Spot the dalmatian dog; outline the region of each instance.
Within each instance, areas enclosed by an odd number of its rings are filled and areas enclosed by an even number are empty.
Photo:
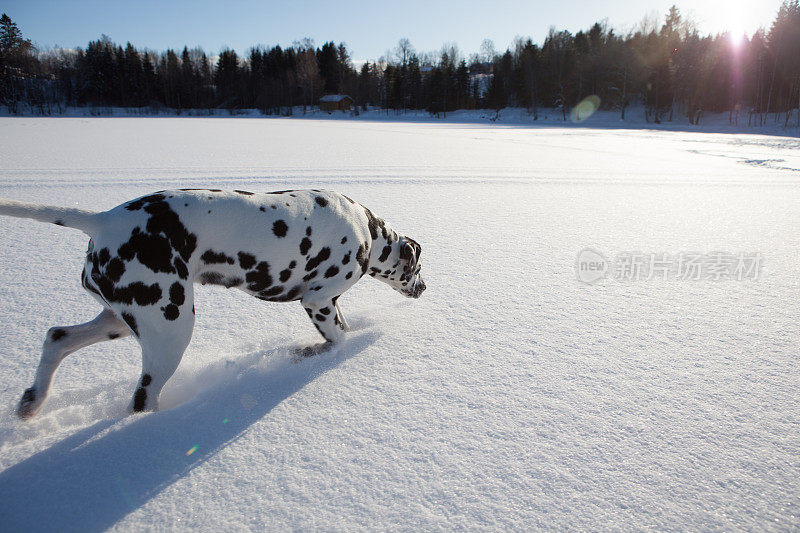
[[[23,419],[32,418],[43,406],[59,363],[76,350],[100,342],[134,335],[142,350],[142,373],[130,405],[132,412],[156,410],[161,390],[174,373],[192,336],[195,316],[193,293],[194,282],[241,289],[259,299],[274,302],[300,301],[325,342],[302,350],[300,355],[314,355],[341,341],[348,326],[337,299],[366,274],[384,282],[407,297],[418,298],[426,287],[420,273],[420,245],[412,239],[399,235],[368,209],[341,194],[327,191],[305,190],[258,193],[212,189],[184,189],[159,192],[130,201],[105,212],[33,205],[0,199],[0,215],[27,218],[81,230],[90,237],[81,283],[105,308],[94,320],[83,324],[49,329],[33,384],[23,394],[16,413]]]

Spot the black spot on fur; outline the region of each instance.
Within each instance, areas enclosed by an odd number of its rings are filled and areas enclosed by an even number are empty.
[[[315,198],[315,202],[322,207],[326,207],[328,205],[328,201],[325,198],[318,196],[316,197]]]
[[[102,297],[102,294],[89,283],[89,278],[85,269],[82,273],[81,280],[82,286],[88,291],[98,295],[98,296]]]
[[[277,237],[282,238],[286,236],[288,229],[287,224],[282,220],[276,220],[273,225],[273,232]]]
[[[113,340],[119,338],[120,335],[116,333],[111,333],[107,335],[110,340]]]
[[[206,284],[221,285],[224,278],[224,276],[217,272],[205,272],[200,274],[199,278],[202,284]]]
[[[265,212],[266,208],[265,210],[265,207],[261,206],[260,208],[259,206],[259,210],[262,212]]]
[[[269,288],[272,284],[272,279],[269,273],[270,268],[268,262],[260,262],[254,269],[246,274],[245,278],[248,283],[248,289],[253,292],[259,292]]]
[[[345,275],[345,279],[349,279],[351,278],[353,274],[352,272],[348,272],[346,276]]]
[[[375,217],[369,209],[364,208],[366,215],[368,219],[368,225],[372,239],[372,240],[376,240],[381,233],[385,239],[386,235],[385,223],[381,218]]]
[[[100,265],[103,266],[107,264],[109,262],[110,258],[110,253],[108,249],[108,248],[103,247],[105,248],[101,249],[98,255],[98,260]]]
[[[330,308],[326,307],[324,307],[320,309],[320,313],[321,313],[324,315],[329,315],[331,312]]]
[[[256,259],[254,255],[243,252],[238,252],[239,263],[242,268],[248,270],[256,263]]]
[[[327,336],[319,326],[316,322],[313,322],[318,332],[322,335],[325,340],[330,342],[330,340]]]
[[[315,320],[322,322],[326,321],[326,317],[323,315],[318,313],[318,314],[315,315]]]
[[[284,287],[282,286],[276,286],[260,293],[259,292],[259,296],[263,297],[268,298],[274,297],[283,292]]]
[[[181,279],[187,279],[188,275],[188,269],[185,263],[179,258],[174,258],[173,264],[178,274]]]
[[[312,233],[312,229],[309,225],[306,230],[306,235],[310,237]]]
[[[58,226],[64,226],[64,224],[62,220],[60,219],[54,221],[54,224]]]
[[[33,403],[36,399],[36,389],[32,388],[27,388],[24,392],[21,399],[21,404]]]
[[[369,244],[365,243],[360,245],[356,255],[356,259],[357,263],[361,266],[362,271],[362,275],[367,272],[368,264],[368,245]]]
[[[308,281],[316,277],[319,271],[315,270],[314,271],[310,273],[303,277],[303,281]]]
[[[175,268],[172,264],[173,250],[177,252],[180,257],[184,262],[189,260],[196,247],[196,236],[188,232],[181,222],[178,216],[164,199],[163,195],[155,194],[129,203],[125,208],[131,210],[139,210],[143,208],[150,215],[145,228],[147,233],[142,232],[138,227],[134,229],[129,240],[120,247],[117,253],[123,260],[130,261],[135,257],[145,266],[155,272],[175,273]]]
[[[324,275],[325,278],[330,278],[335,276],[339,273],[339,269],[337,266],[333,265],[328,268]]]
[[[134,316],[126,312],[122,312],[121,317],[126,323],[132,331],[134,335],[138,336],[138,332],[137,323]]]
[[[176,282],[171,285],[169,292],[170,302],[178,306],[182,306],[185,301],[185,291],[183,285],[177,282]]]
[[[270,194],[277,195],[287,193],[294,192],[294,190],[283,190],[281,191],[275,191],[267,193],[265,194]]]
[[[152,378],[150,374],[144,374],[141,380],[141,384],[144,388],[145,387],[149,386],[152,381]]]
[[[411,245],[407,243],[402,243],[400,253],[400,258],[407,261],[412,259],[414,250]]]
[[[289,265],[289,269],[293,269],[295,268],[297,263],[293,260],[294,261],[291,261]]]
[[[387,245],[383,249],[380,256],[378,258],[380,262],[384,262],[389,256],[392,250],[392,247]]]
[[[254,193],[246,191],[240,190],[234,190],[234,192],[242,195],[246,195],[249,196],[254,195]]]
[[[285,282],[291,277],[292,271],[289,269],[285,269],[285,270],[280,271],[279,278],[281,282]]]
[[[196,236],[188,232],[181,222],[177,214],[172,210],[167,202],[154,202],[144,208],[151,216],[146,225],[146,230],[154,235],[159,235],[163,234],[168,240],[172,248],[176,250],[184,261],[188,261],[196,247]]]
[[[126,269],[123,261],[116,257],[110,261],[106,269],[106,274],[109,278],[115,282],[117,282],[120,280]]]
[[[172,255],[172,249],[169,240],[159,235],[153,235],[139,232],[132,234],[131,238],[118,249],[118,255],[124,260],[129,261],[136,257],[140,263],[154,272],[175,273],[175,268],[171,265]]]
[[[323,247],[318,254],[314,257],[308,260],[305,269],[306,271],[310,271],[314,269],[321,264],[321,263],[329,258],[331,252],[329,247]]]
[[[345,244],[347,242],[347,238],[346,236],[342,238],[341,243],[341,244]]]
[[[130,202],[126,205],[126,209],[132,211],[141,210],[143,206],[149,203],[162,201],[166,197],[162,194],[153,194],[155,195],[146,196],[136,200]]]
[[[348,253],[344,255],[343,259],[342,260],[342,264],[345,265],[349,263],[351,258],[351,251],[348,251]]]
[[[162,308],[164,316],[167,320],[173,321],[177,319],[180,314],[179,309],[176,305],[171,303],[164,308]]]
[[[93,258],[93,265],[91,273],[91,278],[99,290],[102,297],[108,302],[119,302],[131,305],[134,301],[139,305],[153,305],[159,301],[162,293],[160,286],[156,283],[151,285],[147,285],[139,281],[134,282],[127,286],[117,286],[108,272],[102,274],[99,263]],[[114,259],[109,264],[110,267],[114,262]],[[83,284],[88,288],[88,283]]]
[[[217,272],[203,272],[199,278],[202,284],[207,284],[224,286],[226,288],[236,287],[242,284],[243,282],[242,278],[234,277],[228,278]]]
[[[136,391],[134,398],[134,402],[133,409],[135,412],[139,412],[143,411],[146,403],[147,393],[143,387],[139,387]]]
[[[121,302],[130,305],[135,301],[139,306],[154,305],[161,299],[162,293],[160,286],[156,283],[151,285],[147,285],[141,282],[134,282],[127,286],[115,287],[112,295],[104,295],[108,301]]]
[[[66,336],[67,336],[67,332],[63,329],[59,328],[52,330],[50,337],[52,341],[57,341],[61,339]]]
[[[210,249],[202,254],[200,258],[204,263],[209,264],[218,264],[227,263],[231,265],[235,263],[234,259],[221,252],[216,252]]]
[[[304,237],[301,242],[300,245],[299,250],[300,248],[301,255],[305,256],[308,252],[312,245],[311,240],[306,237]]]
[[[293,288],[286,294],[286,298],[291,301],[291,300],[295,299],[302,289],[300,286],[297,286]]]

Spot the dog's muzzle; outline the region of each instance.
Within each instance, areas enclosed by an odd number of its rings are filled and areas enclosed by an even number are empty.
[[[419,283],[416,284],[410,292],[409,296],[416,299],[420,297],[422,293],[426,288],[426,285],[423,280],[420,279]]]

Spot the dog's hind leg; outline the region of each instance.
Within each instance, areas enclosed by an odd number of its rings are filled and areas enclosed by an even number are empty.
[[[25,391],[20,401],[16,414],[23,419],[31,418],[41,409],[48,395],[54,374],[60,364],[66,356],[84,347],[100,342],[128,336],[130,332],[126,324],[117,318],[112,311],[106,309],[93,320],[80,325],[51,328],[48,332],[44,343],[42,356],[39,363],[33,385]]]
[[[160,393],[177,368],[191,339],[194,323],[194,315],[191,294],[187,294],[186,302],[182,307],[179,316],[172,320],[143,313],[133,315],[137,325],[137,337],[142,350],[142,372],[129,408],[130,412],[153,411],[158,409]]]

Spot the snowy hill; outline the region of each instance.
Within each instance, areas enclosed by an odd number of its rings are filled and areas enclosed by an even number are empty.
[[[24,424],[12,415],[20,394],[31,382],[46,329],[86,321],[100,309],[79,285],[87,238],[73,230],[0,216],[0,528],[7,531],[185,529],[215,530],[323,529],[792,529],[800,516],[800,444],[797,349],[800,332],[797,208],[800,197],[800,140],[781,136],[573,127],[370,120],[191,118],[0,118],[0,197],[101,210],[148,192],[174,187],[215,187],[261,191],[312,187],[338,190],[358,201],[422,244],[426,293],[411,301],[367,278],[340,299],[354,332],[334,351],[293,364],[291,349],[317,341],[317,333],[299,304],[267,304],[230,289],[197,287],[197,326],[182,364],[164,391],[160,413],[125,416],[140,370],[139,348],[129,339],[96,345],[68,356],[57,375],[49,402],[37,418]],[[612,275],[592,285],[576,277],[576,257],[587,247],[605,254],[759,253],[763,260],[757,275],[744,279],[618,279]]]

